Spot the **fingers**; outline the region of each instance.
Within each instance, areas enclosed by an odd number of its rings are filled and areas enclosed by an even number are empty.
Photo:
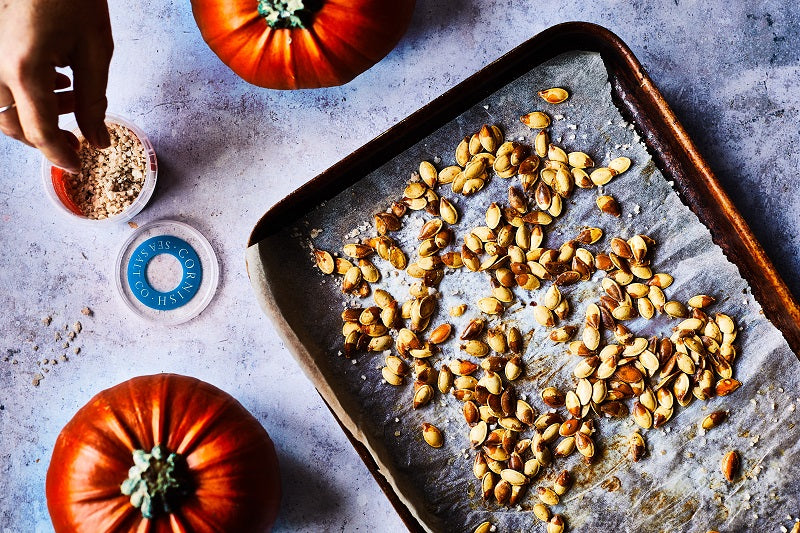
[[[0,114],[0,131],[10,137],[26,144],[32,146],[25,138],[15,107]],[[4,106],[9,104],[14,101],[12,93],[7,87],[0,85],[0,105]]]
[[[83,47],[73,61],[75,110],[76,119],[81,130],[89,142],[100,148],[109,147],[110,139],[105,123],[105,117],[107,105],[106,92],[108,77],[108,73],[113,47],[110,35],[100,38],[100,42],[90,46]]]
[[[0,114],[0,132],[6,135],[30,146],[34,146],[25,138],[16,108],[12,108]],[[60,116],[74,111],[74,93],[71,91],[62,91],[71,86],[71,81],[69,77],[61,73],[57,73],[56,77],[55,90],[62,90],[56,93],[58,112]],[[5,105],[12,102],[14,98],[10,90],[4,86],[0,86],[0,104]],[[77,151],[79,144],[76,137],[70,132],[63,132],[71,146]]]
[[[52,68],[44,65],[24,65],[15,81],[9,84],[15,102],[19,121],[25,139],[42,152],[54,164],[70,171],[77,171],[79,167],[78,156],[63,133],[58,127],[58,115],[59,107],[58,98],[53,91],[57,78]]]

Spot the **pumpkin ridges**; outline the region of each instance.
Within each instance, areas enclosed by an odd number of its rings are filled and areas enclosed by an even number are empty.
[[[387,55],[404,34],[413,12],[415,0],[325,0],[321,8],[314,16],[308,29],[294,29],[272,30],[258,13],[256,0],[192,0],[193,12],[204,39],[223,62],[246,81],[261,86],[280,89],[308,88],[339,85],[351,80]],[[254,19],[257,15],[261,19],[258,24]]]
[[[221,430],[220,425],[225,426],[226,421],[222,420],[226,414],[232,417],[239,413],[230,412],[234,406],[231,398],[220,395],[215,391],[207,388],[203,382],[197,381],[189,391],[181,391],[181,401],[188,405],[196,406],[202,414],[198,417],[174,417],[166,422],[169,435],[167,447],[184,456],[191,467],[191,458],[197,443],[226,431]],[[213,403],[207,401],[210,396],[214,399]]]
[[[142,377],[100,393],[73,417],[57,440],[47,477],[48,507],[57,531],[83,532],[110,531],[119,532],[146,531],[154,533],[180,531],[206,532],[241,531],[261,531],[275,521],[280,497],[280,485],[277,461],[272,443],[264,429],[240,403],[215,387],[191,378],[165,375]],[[132,462],[130,443],[152,439],[151,433],[166,432],[166,440],[183,441],[178,432],[192,428],[192,424],[182,423],[182,419],[192,419],[193,413],[212,429],[199,428],[197,434],[205,434],[209,442],[197,441],[199,463],[207,452],[224,459],[209,467],[201,465],[191,473],[197,482],[197,489],[169,519],[143,520],[140,514],[118,490]],[[103,424],[111,422],[111,430]]]
[[[309,86],[326,87],[339,82],[346,77],[343,73],[344,68],[334,62],[335,56],[327,57],[316,34],[317,24],[313,28],[300,35],[302,46],[293,47],[294,57],[293,68],[294,82],[291,89],[295,89]],[[307,65],[304,69],[303,65]]]
[[[359,13],[358,23],[346,31],[340,31],[346,21],[352,22],[352,10],[348,2],[338,3],[334,0],[329,0],[329,8],[325,14],[325,20],[314,28],[320,32],[324,31],[323,42],[326,42],[327,38],[334,38],[343,46],[347,46],[349,50],[373,64],[377,63],[390,53],[405,33],[406,27],[395,28],[395,18],[410,17],[413,7],[406,12],[389,15],[378,10],[367,14]],[[380,47],[372,47],[360,51],[356,45],[360,40],[373,39],[378,35],[386,36],[388,34],[393,44]],[[387,27],[395,32],[387,32]],[[399,4],[398,8],[404,7]]]

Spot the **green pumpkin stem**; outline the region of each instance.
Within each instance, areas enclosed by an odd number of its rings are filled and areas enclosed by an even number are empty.
[[[157,444],[150,453],[140,450],[136,450],[132,453],[134,465],[129,469],[128,477],[121,485],[121,493],[130,497],[130,501],[133,506],[140,509],[143,517],[147,519],[152,519],[163,513],[169,514],[175,511],[186,497],[194,491],[185,459],[177,453],[172,453],[165,447]]]
[[[310,26],[314,13],[320,9],[323,0],[258,0],[258,13],[263,16],[269,26],[273,28],[305,28]]]

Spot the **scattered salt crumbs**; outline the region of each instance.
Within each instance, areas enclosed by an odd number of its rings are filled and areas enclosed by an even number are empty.
[[[42,343],[42,337],[48,335],[47,329],[40,331],[40,335],[29,338],[31,353],[39,352],[46,357],[32,359],[30,364],[35,364],[36,368],[31,379],[32,386],[38,387],[54,365],[59,365],[59,361],[64,363],[70,360],[65,350],[72,348],[71,352],[76,355],[81,354],[82,348],[78,346],[74,346],[69,342],[64,342],[60,326],[52,331],[52,342]],[[64,323],[63,330],[69,332],[65,335],[74,345],[83,328],[82,321],[75,320],[70,329],[69,323]],[[23,350],[16,348],[6,350],[6,354],[0,360],[13,365],[18,365],[20,361],[17,357]],[[46,315],[41,318],[41,324],[45,329],[53,325],[53,315]],[[79,312],[84,316],[93,316],[93,311],[88,307],[83,307]]]

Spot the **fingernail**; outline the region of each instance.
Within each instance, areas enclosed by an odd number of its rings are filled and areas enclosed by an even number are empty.
[[[104,123],[100,123],[102,124],[96,128],[93,133],[93,144],[99,148],[105,148],[109,147],[111,143],[109,134],[107,129]]]

